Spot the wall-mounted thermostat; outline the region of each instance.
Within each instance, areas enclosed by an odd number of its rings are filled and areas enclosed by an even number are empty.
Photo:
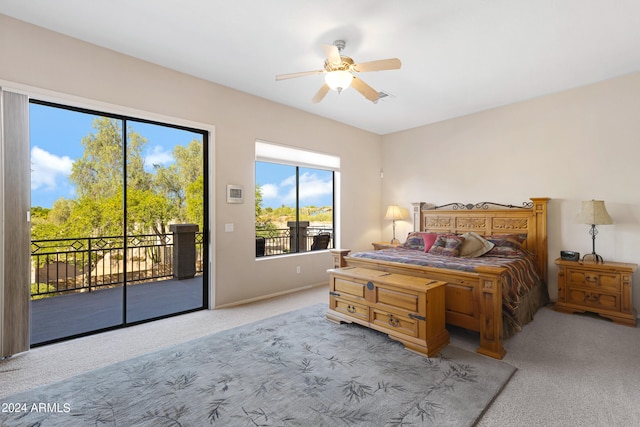
[[[237,185],[233,185],[229,184],[231,185],[227,185],[227,203],[244,203],[244,193],[243,186]]]

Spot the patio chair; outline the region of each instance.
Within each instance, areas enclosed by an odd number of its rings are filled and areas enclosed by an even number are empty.
[[[331,237],[332,236],[328,233],[322,233],[313,237],[313,241],[311,247],[311,251],[327,249],[329,245]]]

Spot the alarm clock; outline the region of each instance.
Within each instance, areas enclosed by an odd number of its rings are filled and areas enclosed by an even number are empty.
[[[564,250],[560,252],[561,259],[569,261],[579,261],[580,257],[580,253],[579,252],[569,251],[564,251]]]

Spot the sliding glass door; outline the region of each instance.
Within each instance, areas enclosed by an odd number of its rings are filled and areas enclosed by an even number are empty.
[[[131,323],[203,307],[203,274],[204,176],[203,134],[156,124],[129,120],[127,124],[128,144],[126,164],[126,248],[128,263],[123,266],[129,283],[137,283],[127,287],[126,314],[127,322]],[[146,151],[137,147],[147,145]]]
[[[35,345],[193,310],[204,308],[206,299],[206,247],[205,172],[206,132],[120,116],[31,101],[32,232],[32,323],[31,344]]]

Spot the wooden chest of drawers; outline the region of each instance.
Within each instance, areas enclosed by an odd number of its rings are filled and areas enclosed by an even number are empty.
[[[615,322],[631,326],[636,326],[636,312],[632,305],[632,276],[637,267],[636,264],[626,263],[606,262],[601,264],[584,262],[568,261],[556,259],[555,263],[559,266],[558,279],[558,301],[555,305],[555,310],[570,313],[587,311],[597,313],[602,316],[609,318]]]
[[[362,268],[353,268],[347,267],[329,270],[330,276],[330,306],[326,316],[330,320],[338,323],[342,322],[357,323],[388,334],[392,338],[403,343],[409,349],[431,356],[449,343],[449,335],[445,328],[445,303],[444,299],[446,282],[428,280],[416,277]]]

